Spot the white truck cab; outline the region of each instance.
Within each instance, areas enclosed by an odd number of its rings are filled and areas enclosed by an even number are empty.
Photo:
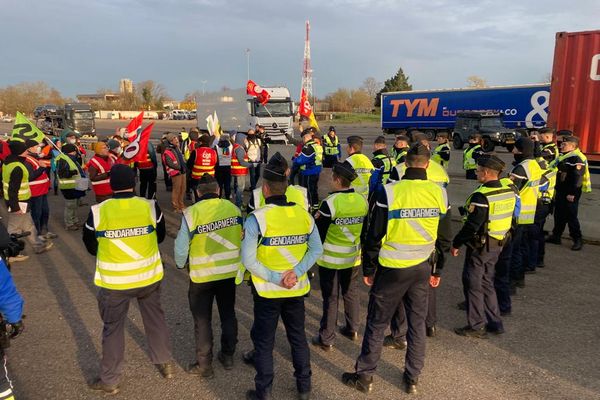
[[[261,87],[270,94],[270,98],[266,105],[262,105],[256,98],[252,97],[247,99],[248,118],[247,117],[248,129],[254,129],[257,124],[264,125],[266,133],[271,140],[280,141],[287,141],[285,135],[286,133],[293,136],[293,121],[296,110],[295,105],[291,98],[288,88],[280,86],[276,87]]]

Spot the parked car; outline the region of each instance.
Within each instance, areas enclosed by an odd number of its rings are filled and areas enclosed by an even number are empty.
[[[8,115],[6,115],[0,118],[0,122],[9,123],[10,123],[14,122],[14,118]]]

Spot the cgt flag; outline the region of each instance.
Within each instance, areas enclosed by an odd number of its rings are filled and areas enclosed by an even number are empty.
[[[20,139],[24,141],[30,139],[40,143],[44,140],[45,136],[43,132],[23,115],[22,113],[17,111],[14,125],[13,126],[11,137]]]
[[[145,161],[147,157],[148,151],[148,146],[150,135],[154,125],[154,122],[147,126],[138,134],[136,136],[130,144],[124,149],[122,158],[118,159],[123,163],[128,164],[132,162],[138,162]]]
[[[127,140],[130,142],[134,141],[140,132],[141,131],[141,127],[143,123],[143,117],[144,113],[142,110],[139,115],[132,119],[126,128],[127,136]]]
[[[264,106],[268,102],[270,98],[270,94],[268,92],[251,80],[248,80],[247,85],[247,94],[251,96],[256,97],[259,102]]]
[[[320,129],[317,122],[313,111],[305,91],[306,90],[302,89],[300,103],[299,108],[300,120],[309,120],[309,125],[315,128],[320,132]]]

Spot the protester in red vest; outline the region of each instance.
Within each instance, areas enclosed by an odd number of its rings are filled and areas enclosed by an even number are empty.
[[[214,177],[215,173],[215,169],[217,162],[217,154],[215,150],[209,147],[210,141],[210,136],[204,135],[199,138],[199,147],[195,148],[195,150],[190,153],[190,156],[187,162],[188,169],[191,170],[191,176],[190,183],[191,189],[194,194],[194,202],[198,201],[198,197],[195,190],[201,177],[206,173]]]
[[[242,208],[243,193],[246,185],[246,178],[249,173],[249,169],[253,164],[249,162],[248,156],[245,149],[246,135],[242,133],[236,133],[235,138],[235,142],[233,148],[233,155],[231,161],[231,174],[234,180],[235,204],[240,208]]]
[[[136,162],[136,166],[139,170],[140,188],[140,196],[149,199],[155,198],[156,189],[157,187],[156,183],[157,175],[157,165],[158,167],[156,152],[154,145],[150,142],[148,142],[148,149],[145,160],[143,161]]]
[[[45,241],[58,237],[58,235],[48,231],[49,213],[49,208],[47,196],[50,186],[50,181],[46,167],[47,163],[40,160],[41,144],[31,140],[27,140],[26,144],[28,148],[25,158],[25,164],[29,171],[29,182],[31,193],[31,197],[29,200],[29,205],[31,212],[31,216],[35,226],[39,239]]]
[[[167,144],[162,154],[162,161],[167,173],[171,177],[172,185],[171,201],[175,212],[181,213],[185,210],[184,198],[183,200],[186,190],[186,164],[182,153],[179,147],[179,137],[173,133],[169,133],[166,137]]]
[[[89,180],[91,181],[97,203],[104,201],[112,196],[112,190],[110,186],[110,170],[113,164],[114,164],[112,160],[109,156],[109,150],[107,144],[103,142],[98,142],[95,146],[95,154],[89,162],[88,165]]]

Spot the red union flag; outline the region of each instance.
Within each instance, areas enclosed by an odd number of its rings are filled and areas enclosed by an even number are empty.
[[[319,127],[313,112],[312,107],[309,101],[304,88],[301,91],[301,97],[298,111],[300,115],[300,120],[308,120],[310,125],[320,131]]]
[[[138,162],[145,161],[148,153],[148,146],[150,135],[154,125],[154,123],[152,123],[147,126],[144,129],[140,134],[136,135],[135,139],[123,150],[123,155],[120,159],[124,163]]]
[[[142,111],[139,115],[132,119],[126,128],[127,134],[127,140],[130,142],[134,141],[140,130],[143,122],[143,116],[144,112]]]
[[[270,98],[270,94],[260,86],[251,80],[248,80],[247,85],[247,94],[251,96],[256,97],[262,105],[268,104],[267,103]]]

